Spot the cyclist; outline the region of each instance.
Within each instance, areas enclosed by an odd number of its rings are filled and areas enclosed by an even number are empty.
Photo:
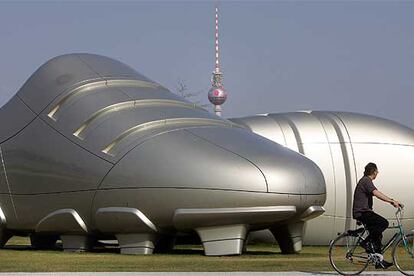
[[[387,196],[378,190],[373,183],[379,173],[375,163],[368,163],[365,167],[364,176],[359,181],[354,191],[353,210],[353,218],[362,222],[367,228],[369,232],[369,235],[365,241],[361,242],[361,246],[366,249],[368,253],[376,253],[381,254],[382,243],[381,243],[383,231],[387,228],[389,224],[387,220],[373,211],[373,196],[374,196],[383,201],[390,203],[396,208],[400,206],[399,202]],[[375,267],[385,269],[393,265],[392,263],[383,260]]]

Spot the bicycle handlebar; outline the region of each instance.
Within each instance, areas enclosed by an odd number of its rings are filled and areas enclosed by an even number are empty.
[[[396,218],[397,221],[399,225],[401,225],[401,221],[400,221],[402,218],[402,213],[401,213],[404,208],[404,205],[400,203],[395,214]]]

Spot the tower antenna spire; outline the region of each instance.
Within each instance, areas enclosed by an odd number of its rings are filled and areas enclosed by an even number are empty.
[[[227,98],[227,94],[222,83],[223,75],[220,70],[219,47],[219,18],[218,13],[219,11],[218,4],[216,1],[215,6],[215,67],[213,72],[212,81],[212,88],[209,90],[208,95],[209,100],[214,106],[214,111],[216,115],[221,116],[222,108],[221,110],[221,105],[225,102]]]
[[[215,6],[215,71],[216,73],[220,73],[219,54],[219,27],[218,8],[218,4],[216,1]]]

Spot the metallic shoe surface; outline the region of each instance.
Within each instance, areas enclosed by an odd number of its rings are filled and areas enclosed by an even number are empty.
[[[322,173],[318,167],[311,161],[305,157],[297,154],[289,149],[257,135],[250,135],[243,130],[239,129],[226,129],[216,133],[206,129],[191,129],[190,132],[218,146],[235,153],[248,160],[258,168],[263,174],[266,180],[268,192],[274,193],[295,194],[302,194],[300,195],[313,194],[318,195],[325,194],[325,185]]]
[[[277,222],[293,219],[299,221],[312,218],[324,212],[320,206],[325,202],[325,186],[322,174],[312,161],[302,155],[259,136],[237,124],[219,117],[176,95],[121,62],[103,56],[88,54],[69,54],[54,58],[43,65],[32,75],[14,97],[0,109],[0,121],[5,125],[0,131],[0,149],[2,164],[0,179],[1,233],[32,233],[36,236],[60,236],[66,251],[88,251],[99,236],[118,238],[123,254],[151,254],[161,238],[194,231],[204,238],[207,255],[229,255],[241,253],[248,231],[269,227]],[[221,229],[229,229],[230,241],[226,243],[216,242],[223,234]],[[36,244],[40,239],[32,239]]]

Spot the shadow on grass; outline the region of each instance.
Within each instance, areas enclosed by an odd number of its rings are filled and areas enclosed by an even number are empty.
[[[7,245],[0,249],[2,250],[9,251],[37,251],[41,252],[52,251],[56,252],[63,251],[62,247],[58,245],[56,247],[44,249],[40,249],[34,248],[29,245]],[[155,252],[155,254],[162,254],[183,255],[203,255],[205,252],[201,249],[172,249],[174,250],[163,252]],[[119,247],[94,247],[86,252],[93,253],[108,253],[119,254],[120,250]]]
[[[321,257],[326,256],[324,252],[320,254],[316,252],[302,252],[299,254],[282,254],[278,248],[273,245],[263,244],[253,244],[248,246],[246,251],[241,255],[242,258],[251,256],[255,258],[260,256],[269,257],[273,256],[279,258],[288,259],[300,257]],[[32,248],[29,241],[23,238],[19,238],[10,244],[7,244],[2,250],[6,250],[22,252],[24,251],[29,252],[63,252],[61,241],[58,241],[55,247],[40,249]],[[182,244],[176,246],[173,250],[161,251],[156,250],[154,255],[174,255],[176,256],[181,255],[200,256],[204,256],[204,252],[203,247],[199,244]],[[120,254],[120,250],[118,244],[109,244],[97,243],[88,253],[98,253]]]
[[[201,249],[173,249],[173,250],[165,252],[162,253],[167,254],[179,255],[181,254],[190,255],[204,255],[204,251]]]
[[[242,255],[283,255],[279,252],[263,251],[247,251],[242,253],[244,254]]]
[[[306,273],[310,275],[338,275],[338,273],[334,272],[322,272],[318,271],[320,272],[310,271],[298,271],[301,272]]]
[[[2,250],[8,250],[25,251],[35,251],[35,249],[30,246],[24,245],[7,245],[2,248]],[[56,250],[58,250],[57,248]]]
[[[48,251],[59,252],[63,252],[63,248],[62,248],[61,244],[57,244],[55,247],[49,248],[33,248],[32,246],[28,245],[7,245],[0,249],[3,249],[1,250],[20,251],[33,251],[44,252]],[[115,253],[120,253],[120,249],[116,247],[96,247],[88,251],[88,252],[93,253],[112,253],[117,254]]]
[[[40,251],[38,252],[47,251],[52,251],[56,252],[63,251],[62,247],[58,245],[54,248],[40,249],[34,248],[29,245],[7,245],[2,248],[2,250],[19,251]],[[203,256],[205,251],[201,248],[175,248],[175,249],[168,251],[159,252],[155,252],[155,254],[161,254],[182,255],[198,255]],[[119,254],[121,250],[117,247],[95,247],[87,252],[94,253],[106,253]],[[264,251],[260,251],[254,250],[256,251],[246,251],[241,255],[254,256],[261,256],[265,255],[270,256],[270,255],[279,256],[286,256],[279,252]]]

